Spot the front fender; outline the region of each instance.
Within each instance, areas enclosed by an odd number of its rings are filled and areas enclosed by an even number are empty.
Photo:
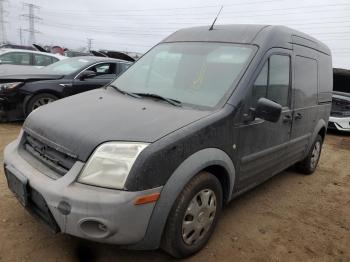
[[[143,240],[137,244],[129,247],[132,249],[155,249],[159,248],[161,242],[162,234],[166,224],[168,216],[175,201],[186,184],[198,173],[209,166],[218,165],[226,169],[228,175],[229,185],[229,194],[228,199],[232,198],[231,197],[235,179],[235,169],[232,161],[228,155],[222,150],[215,148],[209,148],[198,151],[190,156],[176,169],[162,189],[160,198],[157,202],[150,219],[146,234]]]

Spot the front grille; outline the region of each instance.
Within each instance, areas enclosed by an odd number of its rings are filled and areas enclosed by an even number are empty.
[[[23,139],[23,146],[26,151],[35,157],[50,168],[62,176],[66,174],[72,167],[76,161],[76,157],[70,154],[57,149],[38,139],[26,132],[25,131]]]

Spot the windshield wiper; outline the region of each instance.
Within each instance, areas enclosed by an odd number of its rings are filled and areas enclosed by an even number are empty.
[[[116,86],[112,84],[108,85],[110,86],[119,92],[123,94],[125,94],[131,96],[135,98],[141,98],[141,96],[137,94],[123,90],[122,90]]]
[[[180,107],[182,106],[182,103],[180,101],[173,99],[164,97],[160,95],[151,93],[133,93],[139,96],[140,97],[148,97],[157,98],[167,102],[172,105]]]

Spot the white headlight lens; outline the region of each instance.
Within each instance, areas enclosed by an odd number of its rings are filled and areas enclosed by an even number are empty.
[[[126,179],[137,157],[148,144],[132,142],[108,142],[99,146],[92,155],[86,164],[78,179],[78,182],[103,187],[119,189],[123,189]]]

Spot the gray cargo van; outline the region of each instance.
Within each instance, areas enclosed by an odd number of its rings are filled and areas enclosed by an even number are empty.
[[[185,257],[199,251],[209,239],[224,205],[237,196],[294,164],[305,174],[314,173],[320,156],[331,107],[332,77],[331,52],[325,45],[310,36],[283,26],[247,25],[217,25],[212,31],[205,27],[196,27],[177,31],[158,44],[107,87],[60,100],[39,108],[29,115],[17,140],[6,146],[4,159],[5,171],[9,187],[25,207],[56,231],[96,241],[116,244],[135,249],[156,249],[161,247],[175,257]]]

